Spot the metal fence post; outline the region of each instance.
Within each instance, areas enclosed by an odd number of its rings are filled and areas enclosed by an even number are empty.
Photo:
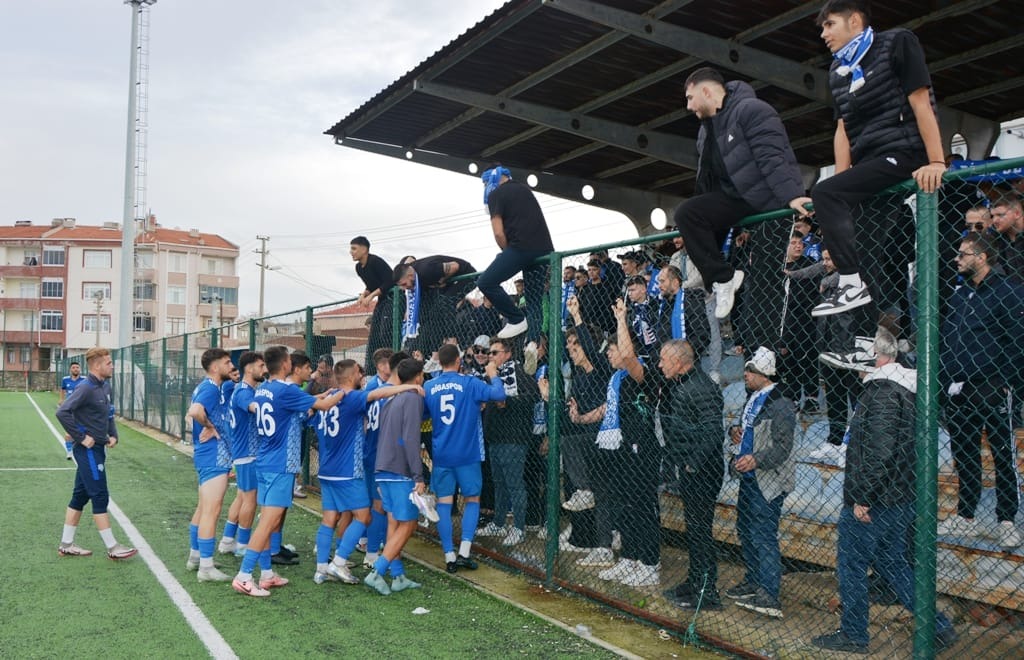
[[[180,427],[181,441],[185,441],[187,432],[186,425],[187,403],[184,395],[188,374],[188,354],[189,334],[185,333],[182,337],[182,364],[177,395],[179,400]]]
[[[313,355],[313,333],[314,329],[313,320],[313,307],[307,306],[305,310],[305,339],[306,353],[313,362],[313,368],[316,369],[318,357]],[[312,430],[307,428],[302,431],[304,439],[302,446],[303,451],[301,459],[302,465],[303,484],[310,486],[310,464],[311,444],[309,441],[309,434]]]
[[[166,385],[167,378],[167,337],[161,339],[161,370],[159,379],[156,380],[162,384]],[[166,433],[167,431],[166,419],[167,407],[167,398],[168,392],[166,386],[161,388],[160,405],[161,432]]]
[[[919,192],[916,197],[917,223],[916,286],[918,304],[916,430],[916,465],[915,592],[913,657],[922,659],[934,657],[936,598],[937,468],[938,406],[938,239],[937,195]]]
[[[547,433],[548,437],[546,507],[546,517],[547,537],[545,547],[545,579],[550,584],[553,580],[558,549],[561,489],[560,468],[560,425],[563,405],[562,360],[563,351],[561,321],[562,255],[556,252],[549,255],[549,291],[544,302],[548,309],[547,338],[549,396],[547,408]]]
[[[401,333],[402,323],[402,306],[403,299],[400,299],[404,292],[398,287],[392,287],[391,294],[392,308],[392,349],[396,351],[400,349],[402,341]]]
[[[249,351],[256,351],[256,340],[257,324],[256,319],[252,318],[248,319],[249,337]]]

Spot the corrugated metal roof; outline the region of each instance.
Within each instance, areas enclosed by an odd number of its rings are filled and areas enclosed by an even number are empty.
[[[709,62],[556,7],[571,4],[566,0],[513,0],[481,21],[325,131],[341,141],[378,143],[406,150],[420,149],[482,164],[497,161],[514,168],[609,183],[629,189],[681,197],[692,193],[693,173],[671,161],[590,137],[539,125],[534,119],[476,107],[464,99],[443,98],[416,90],[415,81],[426,81],[495,97],[529,102],[548,110],[575,113],[674,136],[695,138],[698,120],[685,112],[682,83],[693,70]],[[901,26],[913,29],[923,44],[939,103],[995,122],[1024,115],[1024,36],[1020,31],[1024,0],[891,0],[874,5],[872,23],[878,30]],[[579,3],[600,10],[609,8],[658,17],[665,23],[728,40],[821,72],[826,70],[830,59],[813,20],[822,3],[791,0],[607,0]],[[746,80],[782,114],[799,161],[818,168],[832,163],[832,111],[812,95],[798,93],[759,78],[716,64],[728,78]]]

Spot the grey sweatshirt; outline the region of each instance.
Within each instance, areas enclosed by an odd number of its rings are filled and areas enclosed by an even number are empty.
[[[423,397],[415,392],[403,392],[393,398],[389,404],[382,410],[375,468],[375,472],[389,472],[409,477],[416,482],[423,482],[423,469],[420,453],[421,446],[420,429],[423,418],[424,406]]]

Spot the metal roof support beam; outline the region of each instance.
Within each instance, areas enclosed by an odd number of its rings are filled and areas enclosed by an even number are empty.
[[[681,166],[695,169],[697,165],[696,142],[691,139],[669,134],[650,131],[620,123],[513,99],[495,96],[436,83],[417,80],[413,86],[415,91],[512,117],[637,153]]]
[[[650,214],[653,209],[660,208],[668,213],[684,199],[676,195],[656,193],[600,182],[514,167],[509,168],[517,180],[528,182],[530,175],[536,176],[536,186],[531,186],[534,191],[576,202],[623,213],[632,221],[641,235],[652,233],[654,229],[650,225]],[[347,138],[336,138],[334,143],[345,147],[442,169],[463,175],[478,176],[483,164],[471,159],[418,149],[408,149],[398,146]],[[593,188],[593,195],[588,199],[583,192],[585,185]],[[475,173],[471,168],[472,164],[477,166]]]
[[[621,41],[628,38],[627,34],[615,31],[610,31],[553,63],[531,74],[525,78],[498,93],[503,96],[516,96]],[[413,144],[418,147],[423,147],[462,125],[482,115],[484,111],[473,107],[415,140]],[[643,15],[661,19],[695,0],[666,0]]]
[[[712,36],[690,29],[655,20],[587,0],[543,0],[545,5],[603,24],[611,28],[624,31],[634,36],[748,75],[804,97],[826,103],[831,101],[826,71],[743,45],[735,41]]]

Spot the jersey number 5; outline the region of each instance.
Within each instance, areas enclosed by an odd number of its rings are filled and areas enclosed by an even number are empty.
[[[452,394],[442,394],[439,399],[441,416],[440,419],[445,425],[449,425],[454,421],[456,410],[453,402],[456,397]]]

